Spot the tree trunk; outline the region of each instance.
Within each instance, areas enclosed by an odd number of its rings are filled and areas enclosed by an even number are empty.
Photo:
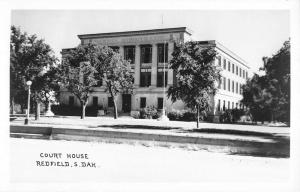
[[[40,118],[40,102],[36,101],[36,107],[35,116],[35,120],[39,120]]]
[[[82,113],[81,114],[81,119],[84,119],[85,118],[85,114],[86,104],[87,103],[81,102]]]
[[[115,97],[112,97],[114,105],[114,119],[117,119],[118,117],[117,109],[117,105],[115,99]]]
[[[199,105],[197,105],[197,130],[199,127],[199,114],[200,116],[199,112],[200,114],[199,109]]]

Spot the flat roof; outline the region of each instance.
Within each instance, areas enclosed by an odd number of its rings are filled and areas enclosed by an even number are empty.
[[[233,52],[229,49],[223,45],[219,42],[215,40],[210,40],[206,41],[197,41],[204,44],[205,45],[212,45],[214,46],[221,51],[229,56],[243,65],[249,69],[251,68],[249,67],[247,62]]]
[[[157,34],[168,33],[183,32],[189,34],[187,35],[192,35],[192,31],[186,27],[178,27],[174,28],[170,28],[152,29],[146,30],[130,31],[116,32],[102,33],[88,34],[84,34],[78,35],[79,40],[80,39],[99,38],[113,37],[130,36],[144,35]]]

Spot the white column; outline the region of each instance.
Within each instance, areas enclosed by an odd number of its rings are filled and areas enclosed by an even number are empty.
[[[157,85],[157,44],[153,44],[152,47],[152,60],[151,75],[151,85],[152,87],[156,87]]]
[[[174,49],[174,42],[169,42],[168,45],[168,63],[170,62],[172,58],[172,54]],[[168,86],[174,85],[173,84],[173,69],[168,69]]]
[[[141,48],[140,50],[140,45],[136,45],[135,48],[135,67],[134,82],[135,87],[139,87],[140,85],[140,54]]]
[[[120,53],[122,58],[124,58],[124,46],[119,46],[119,53]]]

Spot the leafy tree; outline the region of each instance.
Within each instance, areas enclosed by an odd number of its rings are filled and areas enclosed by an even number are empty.
[[[168,89],[168,98],[169,96],[174,103],[177,100],[182,100],[189,107],[196,109],[197,113],[197,128],[199,128],[199,119],[200,113],[204,113],[209,110],[209,105],[210,97],[216,93],[215,81],[219,81],[220,77],[219,70],[214,64],[214,60],[217,53],[213,47],[204,46],[198,42],[190,41],[183,44],[183,43],[175,47],[173,54],[173,58],[170,62],[170,68],[173,69],[176,75],[176,83]]]
[[[10,55],[10,95],[12,110],[13,112],[14,102],[16,97],[20,102],[24,106],[26,102],[27,95],[26,88],[27,90],[26,81],[31,80],[32,82],[32,93],[33,99],[37,106],[36,109],[39,110],[40,99],[41,97],[40,92],[42,86],[39,86],[41,77],[47,69],[55,65],[57,61],[57,59],[54,54],[54,53],[49,45],[45,43],[43,39],[38,39],[36,35],[29,35],[12,25],[11,30]],[[40,114],[38,110],[36,114]]]
[[[243,86],[243,95],[244,97],[242,101],[249,109],[255,121],[259,120],[263,121],[267,120],[271,121],[278,120],[282,121],[289,122],[290,114],[290,41],[286,41],[281,49],[274,55],[270,58],[264,57],[264,67],[259,70],[265,71],[265,75],[261,76],[255,74],[251,80],[247,81],[247,84]]]
[[[118,116],[117,109],[117,94],[128,93],[128,94],[132,93],[133,87],[133,76],[130,71],[130,63],[122,58],[122,56],[118,53],[113,51],[111,48],[107,47],[98,47],[98,54],[99,64],[97,67],[100,76],[104,83],[105,91],[109,93],[112,98],[114,105],[114,117],[116,120]]]
[[[89,44],[87,45],[78,45],[75,49],[71,50],[65,55],[63,57],[61,65],[59,67],[60,79],[62,86],[75,95],[80,101],[82,110],[81,119],[85,119],[85,109],[88,103],[88,99],[90,95],[93,91],[93,89],[97,84],[99,80],[99,76],[95,66],[99,65],[97,57],[97,48],[93,45]]]
[[[104,81],[103,86],[105,87],[105,91],[111,95],[114,105],[114,118],[118,118],[117,111],[117,95],[121,93],[131,93],[133,88],[133,77],[130,71],[130,63],[122,58],[120,54],[107,47],[103,47],[91,44],[86,45],[79,45],[76,49],[68,51],[70,52],[64,56],[62,64],[60,67],[60,75],[65,88],[66,88],[76,96],[80,100],[82,108],[82,114],[81,118],[84,118],[85,114],[85,108],[88,102],[88,98],[99,81]]]

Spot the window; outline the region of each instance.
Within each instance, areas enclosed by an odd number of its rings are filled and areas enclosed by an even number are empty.
[[[146,98],[145,97],[141,97],[140,100],[140,108],[145,108],[146,106]]]
[[[230,73],[231,68],[231,64],[228,60],[228,70]]]
[[[230,109],[230,101],[228,101],[228,109]]]
[[[158,62],[161,63],[167,63],[168,61],[168,45],[167,43],[165,44],[158,44]]]
[[[235,83],[234,85],[234,81],[232,81],[232,90],[233,94],[235,89],[234,88]]]
[[[245,70],[243,70],[243,78],[245,78]]]
[[[95,106],[98,106],[98,97],[93,97],[93,104],[91,105]]]
[[[108,107],[113,107],[114,105],[114,103],[112,97],[108,97]]]
[[[141,62],[144,63],[152,63],[152,46],[149,45],[145,46],[145,45],[141,47]]]
[[[237,65],[236,67],[236,75],[238,75],[238,69],[239,69]]]
[[[238,82],[236,82],[236,92],[238,95]]]
[[[226,90],[226,78],[224,76],[223,81],[223,89]]]
[[[228,91],[230,91],[230,79],[228,79]]]
[[[223,69],[226,69],[226,59],[223,59]]]
[[[220,98],[218,101],[217,110],[220,111],[221,109],[221,105],[220,107],[221,103]]]
[[[149,87],[151,84],[151,69],[141,69],[140,80],[140,86],[143,87]]]
[[[69,96],[69,106],[74,106],[74,96]]]
[[[242,69],[240,67],[239,74],[240,78],[242,74]]]
[[[157,107],[158,109],[162,109],[163,107],[163,98],[158,98],[158,103]]]
[[[232,62],[232,72],[234,75],[235,70],[235,66]]]
[[[218,60],[218,65],[221,66],[221,57],[219,55]]]
[[[248,79],[248,72],[246,70],[246,79]]]
[[[134,64],[135,62],[135,47],[133,46],[125,46],[124,49],[124,58],[125,60],[129,60],[131,64]]]
[[[236,103],[236,108],[238,108],[238,103]]]
[[[223,104],[223,110],[224,112],[226,108],[225,107],[225,103],[226,101],[224,99]]]
[[[240,93],[242,96],[242,85],[240,83]]]
[[[218,89],[221,89],[222,81],[222,77],[220,77],[218,87]]]
[[[164,82],[166,87],[168,83],[168,73],[166,70],[165,73],[165,83],[163,79],[164,79],[164,74],[163,69],[158,69],[157,76],[157,87],[163,87],[164,84]]]
[[[232,109],[234,109],[234,102],[232,102]]]

